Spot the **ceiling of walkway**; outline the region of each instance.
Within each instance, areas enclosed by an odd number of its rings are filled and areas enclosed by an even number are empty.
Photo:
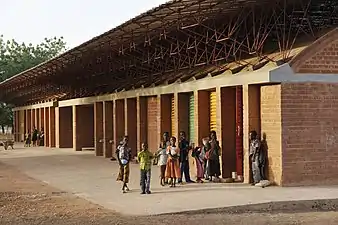
[[[0,83],[0,100],[17,105],[21,105],[57,99],[61,100],[66,99],[90,96],[160,85],[179,81],[183,82],[192,78],[199,79],[209,74],[213,76],[219,75],[226,70],[236,73],[249,66],[254,70],[260,68],[269,62],[287,62],[292,56],[290,50],[305,41],[312,41],[317,39],[322,31],[338,26],[338,0],[175,0],[162,5],[147,12],[65,53],[58,57]]]

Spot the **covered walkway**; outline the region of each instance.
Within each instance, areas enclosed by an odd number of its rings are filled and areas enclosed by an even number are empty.
[[[77,195],[107,208],[124,214],[143,215],[148,215],[186,211],[213,208],[219,208],[233,206],[280,201],[321,199],[332,199],[338,197],[338,187],[310,187],[288,188],[271,187],[263,189],[253,187],[243,184],[216,184],[212,183],[186,185],[171,189],[167,187],[161,188],[158,183],[158,168],[153,167],[152,188],[153,194],[145,196],[139,194],[139,183],[138,165],[132,165],[131,170],[131,179],[130,188],[132,189],[131,193],[126,194],[122,194],[120,190],[120,184],[115,181],[117,170],[117,164],[107,159],[92,157],[93,152],[75,152],[70,149],[28,148],[21,148],[14,151],[0,151],[0,162],[8,164],[16,167],[30,176],[36,179],[41,180],[57,188]]]

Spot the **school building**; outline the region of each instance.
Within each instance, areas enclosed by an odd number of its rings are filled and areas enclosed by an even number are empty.
[[[273,0],[265,1],[251,0],[174,0],[153,9],[55,58],[0,83],[0,101],[14,104],[15,132],[15,141],[23,141],[24,135],[34,127],[44,129],[46,146],[52,148],[71,148],[79,152],[84,148],[95,148],[95,155],[108,158],[114,155],[116,145],[124,135],[128,135],[134,156],[142,143],[146,141],[152,151],[157,151],[163,132],[168,131],[174,136],[178,136],[179,131],[185,131],[192,143],[201,144],[201,139],[208,136],[211,130],[216,130],[222,149],[221,164],[222,176],[228,178],[233,171],[244,176],[244,182],[249,182],[250,176],[248,151],[249,143],[249,131],[256,130],[266,144],[268,151],[268,175],[270,180],[281,186],[329,184],[338,184],[338,0]]]

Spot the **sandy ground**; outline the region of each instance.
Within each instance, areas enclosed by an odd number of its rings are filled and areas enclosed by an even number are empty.
[[[35,224],[55,224],[62,225],[79,224],[83,225],[96,224],[170,224],[179,221],[179,224],[198,224],[245,224],[257,225],[272,224],[284,225],[297,224],[307,224],[311,225],[326,224],[338,224],[338,212],[306,212],[292,213],[288,211],[286,206],[286,212],[276,213],[231,213],[221,210],[222,211],[193,213],[174,215],[166,215],[143,217],[123,216],[82,199],[56,189],[29,177],[12,167],[4,164],[0,164],[0,224],[12,225]],[[135,204],[142,204],[142,202],[135,202]]]

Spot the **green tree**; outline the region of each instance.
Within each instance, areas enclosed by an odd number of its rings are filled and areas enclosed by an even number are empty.
[[[35,66],[45,61],[55,57],[62,53],[66,50],[66,43],[64,42],[63,37],[59,38],[55,37],[50,39],[46,38],[44,40],[42,43],[35,45],[31,44],[19,43],[14,40],[5,41],[2,35],[0,37],[0,82],[5,80],[17,74]],[[13,114],[10,105],[0,102],[0,125],[3,132],[5,126],[12,126],[13,122]]]
[[[13,122],[13,117],[12,108],[11,106],[4,103],[0,103],[0,126],[3,134],[5,131],[5,126],[12,126]]]

